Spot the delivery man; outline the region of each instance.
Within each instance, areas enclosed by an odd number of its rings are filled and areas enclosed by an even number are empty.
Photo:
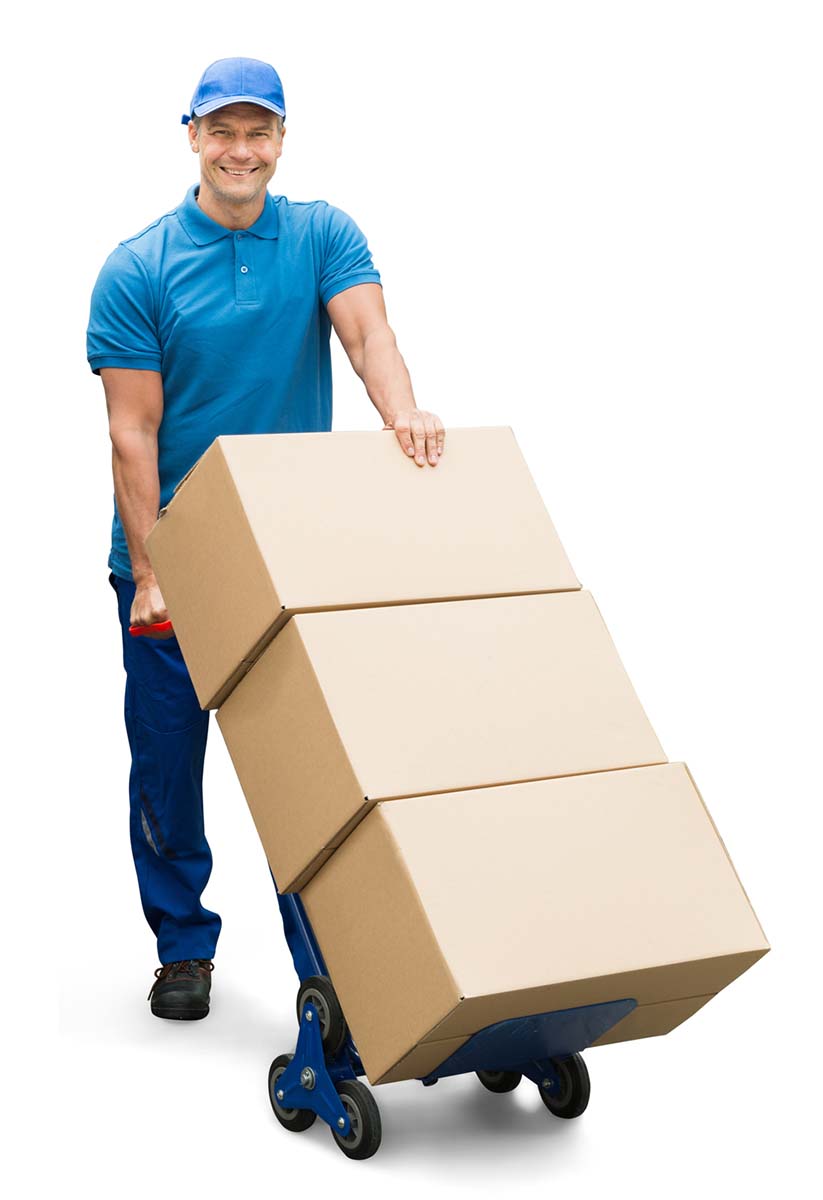
[[[117,247],[105,263],[92,294],[87,361],[103,380],[112,442],[115,507],[109,567],[119,609],[126,674],[125,717],[132,759],[130,778],[130,833],[143,910],[156,937],[161,965],[149,995],[154,1015],[191,1021],[208,1015],[212,959],[222,921],[200,903],[213,863],[203,824],[202,778],[209,714],[200,710],[176,639],[129,635],[129,626],[150,626],[169,617],[144,547],[145,539],[177,483],[218,435],[329,431],[332,418],[330,331],[332,324],[383,423],[418,467],[435,466],[444,448],[444,428],[437,417],[416,407],[409,375],[387,321],[380,281],[363,234],[346,214],[323,201],[296,203],[266,191],[283,148],[285,107],[281,80],[271,65],[252,59],[232,58],[217,61],[204,72],[183,122],[200,165],[200,183],[189,190],[181,205]]]

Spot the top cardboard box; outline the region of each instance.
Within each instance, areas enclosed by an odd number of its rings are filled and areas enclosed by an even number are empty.
[[[292,613],[418,602],[577,590],[579,585],[510,428],[450,429],[444,455],[436,468],[418,468],[405,457],[394,435],[388,432],[253,435],[219,437],[182,482],[147,539],[148,551],[202,708],[218,707]]]

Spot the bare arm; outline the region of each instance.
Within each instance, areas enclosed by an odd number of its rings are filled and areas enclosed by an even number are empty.
[[[327,307],[332,323],[355,371],[362,380],[372,402],[382,417],[385,428],[394,430],[406,453],[422,467],[427,460],[434,467],[444,447],[445,431],[437,415],[417,409],[408,371],[396,343],[395,335],[388,324],[382,290],[378,284],[365,283],[354,286],[339,293],[330,300]]]
[[[145,539],[158,517],[160,495],[157,435],[163,413],[163,394],[160,372],[119,368],[102,368],[100,372],[105,391],[112,448],[112,462],[116,503],[124,528],[136,589],[131,615],[131,624],[147,625],[167,619],[168,615],[145,549]]]

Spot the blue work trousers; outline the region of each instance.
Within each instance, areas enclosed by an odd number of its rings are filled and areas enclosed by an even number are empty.
[[[165,640],[131,636],[128,631],[130,611],[135,591],[135,583],[113,575],[109,578],[117,596],[126,674],[125,719],[132,760],[129,785],[131,844],[144,914],[156,937],[160,962],[213,958],[221,926],[221,917],[203,907],[200,898],[211,873],[212,857],[204,832],[202,779],[210,713],[201,711],[176,638]]]

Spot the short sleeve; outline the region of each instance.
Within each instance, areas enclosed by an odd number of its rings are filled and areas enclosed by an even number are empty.
[[[118,367],[161,371],[161,352],[155,318],[155,303],[149,278],[143,263],[132,251],[121,245],[109,256],[100,273],[92,294],[90,317],[87,333],[87,356],[91,369],[97,374],[102,367]]]
[[[374,267],[370,251],[365,236],[356,224],[347,214],[329,205],[326,214],[324,248],[320,279],[320,296],[324,305],[339,292],[361,283],[380,283],[380,275]]]

